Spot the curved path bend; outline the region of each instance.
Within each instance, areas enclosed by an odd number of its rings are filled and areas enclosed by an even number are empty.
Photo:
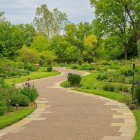
[[[79,92],[68,89],[61,88],[59,85],[60,81],[66,80],[66,73],[71,72],[77,73],[83,75],[88,73],[79,71],[75,71],[67,70],[64,68],[56,68],[63,73],[62,74],[55,76],[38,80],[31,81],[39,89],[40,95],[37,101],[38,106],[36,110],[30,115],[21,121],[15,124],[0,131],[0,138],[3,140],[132,140],[136,130],[136,125],[135,120],[133,115],[129,109],[123,104],[106,98]]]

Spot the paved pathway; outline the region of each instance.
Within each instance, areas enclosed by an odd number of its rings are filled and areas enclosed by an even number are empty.
[[[3,140],[131,140],[134,135],[136,128],[135,120],[133,115],[126,106],[122,104],[112,100],[94,95],[91,95],[74,91],[67,89],[61,88],[59,85],[60,82],[66,79],[66,73],[74,71],[66,70],[63,68],[56,68],[63,73],[53,77],[32,81],[38,89],[40,93],[40,95],[37,101],[38,107],[35,112],[26,118],[19,122],[15,124],[0,131],[0,138]],[[73,73],[87,74],[83,72],[75,72]]]

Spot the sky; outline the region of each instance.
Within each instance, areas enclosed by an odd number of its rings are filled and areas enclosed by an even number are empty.
[[[90,22],[93,20],[94,16],[94,11],[90,4],[89,0],[51,0],[0,0],[0,11],[4,11],[7,20],[14,24],[27,23],[31,23],[33,20],[35,16],[35,14],[36,8],[42,4],[47,4],[48,8],[51,10],[55,9],[53,8],[58,8],[60,11],[65,12],[68,16],[70,21],[74,23],[78,23],[84,21]]]

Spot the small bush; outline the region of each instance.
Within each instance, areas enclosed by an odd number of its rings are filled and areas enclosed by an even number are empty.
[[[130,68],[132,67],[122,67],[120,70],[121,74],[125,76],[132,76],[134,73],[132,69]]]
[[[103,80],[101,81],[106,80],[108,79],[108,74],[104,72],[105,73],[99,73],[96,79],[99,80]]]
[[[71,69],[79,69],[79,65],[77,64],[72,64],[71,67]]]
[[[140,86],[137,86],[135,89],[135,98],[138,104],[139,102],[140,104]]]
[[[7,109],[6,105],[4,101],[0,101],[0,116],[4,115],[7,110]]]
[[[116,93],[117,92],[121,92],[119,91],[124,92],[129,92],[129,88],[127,86],[123,85],[117,85],[115,88]]]
[[[5,82],[4,78],[1,78],[0,76],[0,88],[5,87]]]
[[[82,64],[80,69],[83,70],[95,70],[95,67],[91,64],[87,63],[83,63],[85,64]]]
[[[22,94],[28,97],[31,102],[35,100],[38,96],[38,92],[36,88],[33,86],[31,87],[22,87],[24,88],[20,90],[21,94]]]
[[[24,63],[20,62],[16,64],[16,67],[20,69],[24,69]]]
[[[51,65],[48,65],[47,68],[47,72],[52,72],[53,69]]]
[[[67,78],[69,83],[70,83],[70,86],[79,86],[81,81],[81,76],[77,74],[75,74],[69,73]]]
[[[113,92],[115,91],[115,86],[111,84],[106,84],[103,86],[103,90]]]
[[[11,100],[11,104],[15,106],[18,104],[20,106],[28,106],[29,105],[29,101],[28,97],[22,94],[18,93],[14,93],[13,95],[12,93]]]
[[[31,64],[25,64],[24,67],[24,69],[31,71],[38,71],[39,67],[36,66]]]
[[[116,82],[125,83],[126,83],[126,81],[127,77],[123,75],[119,75],[121,76],[118,76],[118,80],[116,80]]]

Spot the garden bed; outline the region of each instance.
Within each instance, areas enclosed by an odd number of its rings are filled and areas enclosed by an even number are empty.
[[[12,112],[10,112],[4,115],[5,116],[0,116],[0,129],[4,128],[8,126],[21,120],[30,114],[35,110],[37,106],[36,103],[32,102],[31,104],[30,102],[30,105],[26,107],[19,107],[16,111]]]

